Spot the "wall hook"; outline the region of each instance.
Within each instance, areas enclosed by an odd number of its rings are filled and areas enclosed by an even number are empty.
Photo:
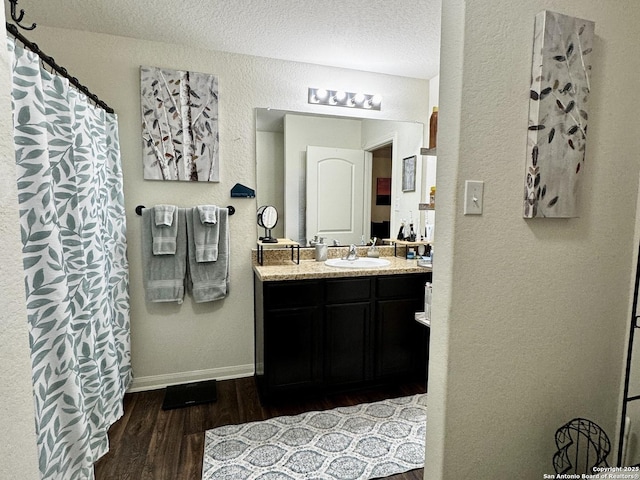
[[[36,28],[36,24],[34,23],[30,26],[25,26],[21,24],[25,13],[22,8],[17,16],[16,11],[18,0],[9,0],[11,4],[11,18],[17,25],[23,29],[28,30],[33,30]]]

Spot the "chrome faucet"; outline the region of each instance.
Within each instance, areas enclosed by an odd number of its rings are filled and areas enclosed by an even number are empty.
[[[349,251],[347,255],[344,259],[346,260],[353,261],[357,259],[358,258],[357,249],[355,245],[351,244],[349,248]]]

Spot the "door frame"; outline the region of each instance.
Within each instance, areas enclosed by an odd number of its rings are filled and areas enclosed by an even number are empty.
[[[371,152],[381,147],[391,144],[392,148],[392,162],[391,169],[392,173],[391,190],[391,203],[392,201],[390,216],[390,236],[392,235],[393,229],[393,225],[396,225],[396,196],[395,179],[393,175],[394,168],[398,161],[397,156],[398,132],[391,132],[367,143],[361,148],[365,151],[365,155],[371,155],[366,157],[365,168],[365,181],[370,186],[372,181],[372,169]],[[365,221],[370,227],[371,223],[371,205],[374,200],[372,192],[369,199],[368,209],[366,208]]]

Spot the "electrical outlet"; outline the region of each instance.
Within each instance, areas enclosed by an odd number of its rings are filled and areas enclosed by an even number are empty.
[[[464,215],[481,215],[483,212],[483,193],[484,181],[479,181],[467,180],[465,183],[464,213]]]

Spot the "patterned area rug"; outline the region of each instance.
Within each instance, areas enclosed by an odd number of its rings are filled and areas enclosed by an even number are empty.
[[[388,476],[423,467],[424,463],[426,420],[426,393],[379,402],[273,418],[265,421],[219,427],[206,432],[203,466],[203,480],[247,480],[251,479],[270,480],[306,480],[317,479],[362,480]]]

